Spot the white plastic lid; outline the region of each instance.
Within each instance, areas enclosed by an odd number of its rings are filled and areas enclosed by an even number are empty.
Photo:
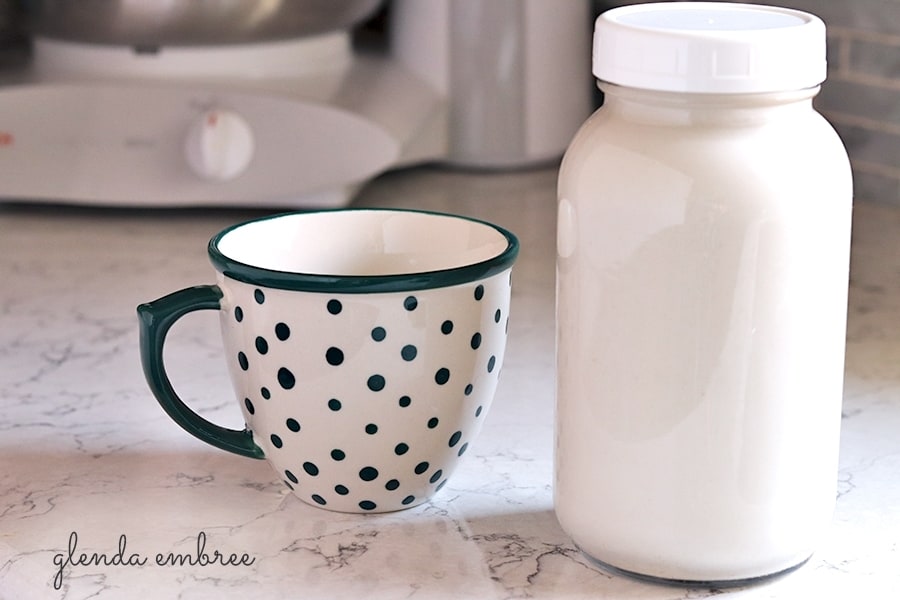
[[[777,7],[719,2],[667,2],[624,6],[601,13],[595,24],[593,51],[593,73],[599,80],[619,85],[650,90],[695,93],[761,93],[804,89],[820,85],[826,78],[826,28],[821,19],[806,12]]]

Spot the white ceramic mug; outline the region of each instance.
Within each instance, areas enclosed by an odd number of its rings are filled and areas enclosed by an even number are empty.
[[[349,512],[384,512],[415,506],[429,499],[446,481],[479,431],[494,395],[505,350],[512,268],[519,249],[515,235],[489,223],[452,215],[406,210],[350,209],[282,215],[255,220],[228,228],[212,238],[207,250],[218,275],[216,284],[188,288],[140,306],[142,362],[147,381],[162,407],[184,429],[209,444],[241,455],[266,459],[300,500],[328,509]],[[245,430],[229,430],[207,421],[188,408],[172,388],[161,359],[167,331],[175,321],[191,311],[219,310],[229,372],[247,425]]]

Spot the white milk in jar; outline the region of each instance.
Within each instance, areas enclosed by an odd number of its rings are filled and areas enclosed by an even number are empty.
[[[562,526],[582,551],[602,565],[644,577],[719,585],[743,582],[789,570],[809,559],[830,520],[835,498],[844,355],[852,188],[848,157],[836,133],[811,105],[825,77],[825,26],[819,18],[795,10],[729,3],[677,2],[627,6],[601,14],[595,26],[594,73],[605,96],[604,104],[582,127],[565,155],[559,178],[555,509]]]

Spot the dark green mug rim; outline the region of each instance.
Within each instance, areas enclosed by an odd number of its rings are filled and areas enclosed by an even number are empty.
[[[401,292],[453,286],[484,279],[511,268],[518,256],[519,244],[517,237],[509,231],[491,222],[456,214],[415,209],[379,208],[339,208],[281,213],[241,222],[224,229],[211,238],[208,245],[208,253],[213,266],[226,277],[245,283],[271,288],[296,291],[347,293]],[[446,269],[396,274],[376,275],[339,275],[283,271],[264,268],[240,262],[225,255],[218,248],[219,242],[229,233],[245,225],[297,215],[331,213],[338,212],[386,212],[429,215],[463,220],[486,226],[501,234],[507,240],[507,246],[502,252],[483,261]]]

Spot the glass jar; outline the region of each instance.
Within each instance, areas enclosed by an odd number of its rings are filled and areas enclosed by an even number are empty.
[[[566,154],[559,174],[555,506],[559,522],[582,551],[601,565],[644,577],[695,583],[736,584],[790,570],[809,559],[830,520],[835,501],[844,358],[852,196],[851,172],[845,149],[833,129],[811,104],[825,76],[825,25],[813,15],[788,9],[723,3],[677,2],[628,6],[601,14],[595,28],[594,73],[605,96],[604,105],[580,128]]]

